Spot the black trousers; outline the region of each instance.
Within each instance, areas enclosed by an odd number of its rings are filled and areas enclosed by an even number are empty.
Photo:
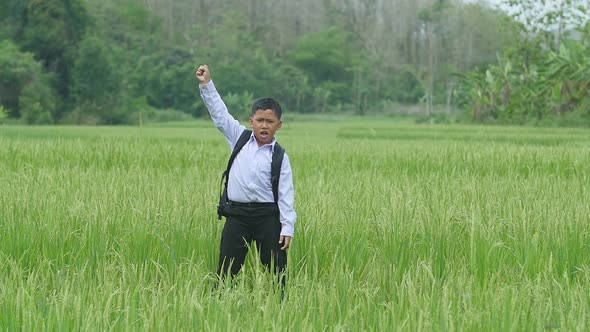
[[[226,217],[226,222],[224,226],[221,239],[218,274],[222,279],[230,272],[232,277],[238,273],[243,265],[250,246],[255,241],[262,264],[278,276],[280,283],[284,286],[286,281],[284,275],[287,262],[287,251],[279,249],[283,245],[279,243],[281,227],[278,207],[273,203],[232,203],[230,211]]]

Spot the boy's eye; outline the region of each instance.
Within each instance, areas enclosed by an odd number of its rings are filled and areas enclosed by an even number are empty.
[[[271,125],[273,125],[276,121],[271,119],[257,118],[253,120],[258,123],[267,123]]]

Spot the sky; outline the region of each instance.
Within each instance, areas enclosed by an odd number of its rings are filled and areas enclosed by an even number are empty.
[[[572,27],[582,22],[582,24],[590,19],[590,2],[586,0],[573,0],[571,5],[566,5],[565,8],[564,23],[566,27]],[[524,23],[525,23],[527,16],[537,22],[539,17],[545,17],[547,13],[558,11],[561,5],[564,0],[538,0],[528,13],[519,16],[519,20]],[[503,0],[465,0],[465,2],[480,2],[487,3],[503,10],[510,14],[516,13],[521,9],[520,6],[514,6],[502,5]],[[586,9],[586,14],[577,9],[578,5]],[[543,28],[550,29],[555,29],[558,27],[548,25]]]

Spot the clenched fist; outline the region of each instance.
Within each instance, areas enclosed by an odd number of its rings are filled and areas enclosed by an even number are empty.
[[[209,69],[207,65],[200,65],[197,69],[195,74],[196,78],[200,81],[200,84],[207,84],[211,79],[211,77]]]

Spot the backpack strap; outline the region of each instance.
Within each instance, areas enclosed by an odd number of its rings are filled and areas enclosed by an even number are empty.
[[[227,164],[226,173],[229,174],[229,171],[238,153],[249,140],[251,136],[252,132],[251,130],[245,129],[242,133],[235,145]]]
[[[218,219],[221,220],[222,215],[220,211],[220,207],[224,204],[228,202],[227,195],[227,188],[229,172],[232,165],[236,157],[239,152],[248,141],[250,139],[252,132],[251,130],[245,129],[240,136],[233,149],[227,164],[226,170],[223,172],[220,183],[220,203],[218,207]]]
[[[285,151],[285,149],[276,142],[274,146],[274,149],[272,157],[271,168],[271,174],[272,188],[274,200],[275,203],[278,203],[278,191],[279,181],[282,163]]]

